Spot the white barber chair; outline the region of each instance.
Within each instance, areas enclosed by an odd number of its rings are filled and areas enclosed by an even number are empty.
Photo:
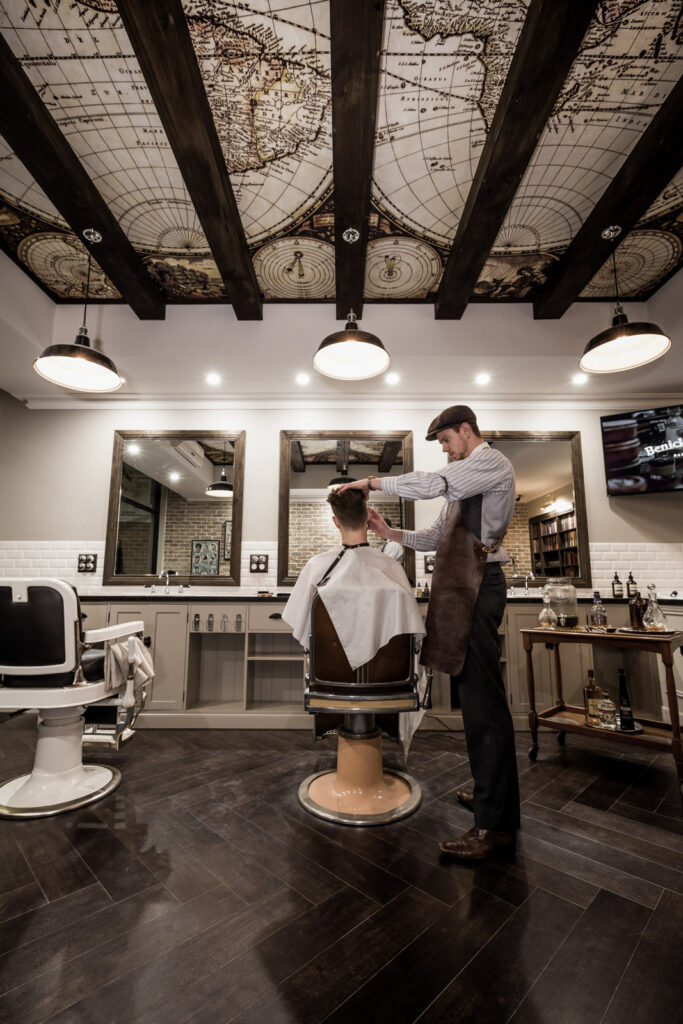
[[[340,721],[336,769],[315,773],[304,780],[299,787],[298,798],[304,808],[316,816],[339,823],[360,826],[386,824],[408,816],[418,808],[422,795],[418,783],[406,773],[382,767],[381,732],[397,736],[398,715],[430,704],[428,692],[422,704],[418,693],[417,650],[413,636],[408,634],[393,637],[369,662],[353,671],[323,602],[316,596],[312,607],[310,643],[304,703],[307,711],[316,714],[315,737],[330,731],[330,726]]]
[[[50,578],[30,579],[0,578],[0,711],[35,708],[39,710],[36,748],[32,772],[0,785],[0,817],[31,818],[53,815],[97,801],[117,788],[122,778],[117,768],[82,763],[84,716],[90,713],[96,728],[98,715],[109,725],[103,726],[115,747],[145,701],[145,691],[135,693],[133,636],[143,634],[143,621],[122,623],[107,628],[83,632],[77,592],[62,580]],[[105,650],[89,649],[91,644],[109,643],[127,636],[127,678],[109,670],[105,679]]]

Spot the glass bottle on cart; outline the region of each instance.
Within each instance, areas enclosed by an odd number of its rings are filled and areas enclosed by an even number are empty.
[[[648,585],[648,601],[647,606],[643,614],[643,627],[647,630],[655,632],[662,632],[667,630],[667,624],[666,619],[658,604],[655,584]]]

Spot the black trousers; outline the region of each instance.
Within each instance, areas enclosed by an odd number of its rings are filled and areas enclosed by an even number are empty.
[[[451,678],[451,690],[462,710],[465,735],[474,782],[474,815],[476,827],[512,832],[520,827],[520,801],[513,725],[501,672],[499,628],[503,617],[506,600],[506,582],[501,567],[494,562],[486,566],[475,609],[473,624],[463,668],[459,676]]]

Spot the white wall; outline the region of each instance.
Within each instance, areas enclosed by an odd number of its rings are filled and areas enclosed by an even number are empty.
[[[113,436],[116,429],[205,429],[246,430],[246,446],[243,537],[245,541],[276,540],[280,429],[373,430],[408,429],[414,431],[414,460],[417,469],[431,470],[444,464],[438,444],[424,441],[426,426],[438,409],[373,407],[361,408],[248,409],[205,410],[30,410],[4,393],[0,397],[0,429],[2,437],[2,486],[0,492],[0,540],[66,540],[105,538]],[[590,542],[642,542],[681,543],[682,493],[650,494],[608,499],[606,495],[598,412],[584,409],[482,409],[479,426],[485,430],[577,430],[581,432]],[[416,518],[419,529],[438,515],[439,501],[417,503]]]

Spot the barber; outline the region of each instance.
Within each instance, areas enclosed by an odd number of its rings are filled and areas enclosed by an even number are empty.
[[[422,532],[391,529],[377,512],[369,510],[369,527],[381,537],[420,550],[437,550],[421,660],[423,665],[451,675],[451,691],[459,699],[474,784],[473,792],[456,790],[459,801],[474,813],[475,826],[459,838],[439,843],[442,854],[461,860],[481,860],[491,856],[514,853],[516,831],[519,827],[520,805],[513,726],[501,673],[499,630],[506,602],[506,583],[501,565],[509,560],[501,544],[514,512],[515,478],[511,462],[482,439],[473,409],[459,404],[443,410],[430,424],[426,440],[437,440],[449,458],[448,465],[436,472],[416,472],[381,479],[375,476],[344,485],[340,490],[355,488],[365,491],[378,490],[407,499],[447,498],[438,519]]]

